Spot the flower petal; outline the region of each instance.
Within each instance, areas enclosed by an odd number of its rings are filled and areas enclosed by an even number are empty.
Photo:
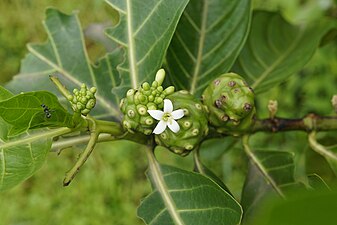
[[[183,109],[180,109],[173,111],[171,114],[174,120],[175,119],[176,120],[182,118],[184,115],[184,110]]]
[[[164,114],[164,112],[159,110],[147,110],[147,111],[150,115],[152,117],[157,120],[161,120]]]
[[[171,113],[173,110],[173,106],[171,100],[167,99],[164,99],[164,113]]]
[[[161,134],[166,129],[167,125],[167,123],[161,120],[157,125],[153,131],[153,133],[157,134]]]
[[[167,124],[171,131],[174,131],[172,132],[176,133],[180,130],[180,126],[179,125],[176,121],[172,119],[172,120],[167,123]]]

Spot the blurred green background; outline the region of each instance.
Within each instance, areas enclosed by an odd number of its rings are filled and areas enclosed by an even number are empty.
[[[110,143],[103,143],[98,145],[91,157],[69,187],[62,188],[62,180],[65,173],[73,165],[81,148],[64,150],[59,156],[55,153],[50,153],[44,166],[37,174],[22,184],[11,190],[0,194],[0,225],[63,225],[93,225],[98,224],[132,225],[143,224],[136,216],[136,208],[141,200],[150,190],[150,186],[146,180],[144,173],[146,169],[146,158],[140,146],[126,142],[121,141]],[[102,0],[83,1],[77,0],[68,1],[64,0],[2,0],[0,4],[0,83],[4,83],[19,71],[20,61],[27,52],[25,45],[30,42],[41,42],[45,40],[46,36],[41,22],[44,18],[44,9],[49,5],[68,13],[79,9],[79,17],[84,28],[93,23],[105,22],[114,20],[111,8]],[[313,58],[303,70],[278,87],[258,96],[257,104],[260,118],[268,116],[267,104],[270,99],[278,100],[279,107],[278,116],[289,117],[300,117],[310,112],[314,112],[324,115],[332,115],[333,111],[330,102],[332,95],[336,94],[337,72],[337,43],[335,39],[319,49]],[[304,177],[306,173],[318,173],[330,184],[335,177],[323,158],[310,151],[306,142],[306,134],[299,132],[293,132],[286,134],[260,134],[254,135],[251,142],[258,147],[292,151],[296,153],[296,162],[297,166],[296,175],[299,179]],[[240,198],[240,189],[243,183],[246,165],[240,145],[229,148],[232,138],[227,138],[219,146],[219,142],[209,143],[203,149],[202,155],[205,163],[221,177],[233,192],[236,198]],[[253,0],[254,7],[259,9],[280,10],[289,21],[297,23],[316,20],[327,14],[336,19],[336,0]],[[191,156],[181,158],[162,150],[158,154],[159,161],[176,165],[188,169],[192,168]],[[88,41],[87,46],[92,60],[104,53],[102,48]],[[321,134],[322,139],[330,141],[335,139],[337,133]]]

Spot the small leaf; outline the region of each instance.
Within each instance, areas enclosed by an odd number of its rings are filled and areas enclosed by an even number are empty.
[[[162,0],[135,0],[131,1],[123,0],[107,0],[108,3],[120,13],[120,20],[117,26],[107,30],[107,33],[109,37],[124,48],[126,54],[124,62],[117,67],[123,81],[124,88],[137,88],[143,82],[153,80],[155,74],[162,64],[164,56],[180,17],[189,0],[172,0],[168,1]]]
[[[138,210],[138,215],[144,220],[146,224],[159,225],[165,224],[170,225],[208,225],[232,225],[240,223],[242,211],[240,205],[226,192],[214,182],[199,174],[164,165],[156,165],[155,171],[149,171],[148,176],[154,189],[152,193],[143,200]]]
[[[208,84],[212,80],[221,74],[229,71],[245,42],[248,32],[251,14],[251,5],[250,0],[242,0],[238,1],[228,0],[203,1],[197,0],[192,0],[184,12],[173,38],[167,54],[167,61],[169,70],[172,75],[171,78],[175,86],[179,89],[184,89],[188,90],[193,94],[200,96],[202,91]]]
[[[23,132],[30,128],[34,128],[46,126],[63,127],[71,127],[72,115],[67,112],[58,101],[57,97],[51,93],[44,91],[33,92],[23,93],[12,97],[0,102],[0,116],[7,123],[11,125],[8,135],[10,136],[14,136]],[[46,105],[51,116],[50,118],[46,117],[42,104]]]
[[[254,12],[251,30],[247,41],[239,57],[233,70],[245,78],[256,93],[263,92],[285,80],[291,75],[299,71],[310,59],[318,47],[323,36],[336,25],[330,21],[320,20],[320,22],[313,22],[309,24],[298,26],[292,25],[285,21],[279,13],[260,11]]]

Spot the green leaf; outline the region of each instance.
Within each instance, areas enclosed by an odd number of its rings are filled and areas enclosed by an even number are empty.
[[[326,183],[319,175],[315,174],[310,174],[312,175],[308,175],[308,183],[311,188],[315,190],[319,190],[324,191],[330,190],[330,188]]]
[[[115,68],[123,59],[123,51],[119,48],[101,58],[96,65],[92,65],[88,57],[80,23],[76,14],[70,15],[63,14],[55,9],[50,8],[46,10],[46,19],[44,23],[45,28],[48,35],[48,41],[44,44],[29,44],[28,49],[30,52],[22,62],[20,74],[16,76],[7,86],[10,90],[21,91],[31,91],[40,89],[51,90],[58,94],[56,89],[50,80],[48,75],[53,74],[58,76],[63,84],[69,89],[79,88],[83,82],[89,87],[94,86],[99,90],[96,94],[97,102],[96,106],[91,114],[100,117],[118,117],[120,113],[119,108],[119,102],[120,96],[117,96],[115,90],[122,81]],[[64,102],[66,102],[65,98],[59,97]]]
[[[272,199],[268,201],[261,205],[261,209],[259,213],[250,221],[249,225],[303,225],[301,224],[310,225],[329,225],[336,224],[337,193],[335,192],[319,191],[321,192],[307,192],[299,191],[301,192],[294,193],[291,198],[287,199],[286,201],[279,199]]]
[[[50,150],[52,142],[52,138],[66,133],[71,130],[67,128],[62,128],[50,130],[46,129],[42,129],[26,132],[12,138],[8,136],[26,130],[31,126],[36,126],[45,124],[54,125],[62,122],[68,115],[61,105],[58,102],[56,96],[44,91],[27,93],[14,96],[7,90],[0,86],[0,147],[0,191],[5,191],[19,184],[34,174],[43,164],[47,154]],[[41,102],[52,106],[51,110],[56,109],[52,113],[51,121],[45,121],[43,109],[41,106]],[[37,118],[43,118],[44,121],[37,120]],[[35,116],[41,113],[41,117],[35,117]]]
[[[193,0],[188,5],[179,23],[167,55],[167,63],[174,85],[180,89],[185,89],[196,95],[200,96],[203,89],[207,86],[209,82],[217,77],[221,74],[229,71],[243,46],[247,36],[250,22],[251,12],[251,5],[250,0],[242,0],[238,1],[226,0],[207,1]]]
[[[13,94],[9,91],[3,87],[1,85],[0,88],[0,101],[2,101],[7,99],[13,96]]]
[[[220,186],[223,190],[232,195],[230,192],[230,191],[226,185],[223,182],[214,172],[209,169],[202,163],[198,160],[195,159],[194,171],[199,173],[207,177],[212,180]]]
[[[155,74],[162,64],[164,56],[176,27],[179,19],[189,0],[172,0],[168,1],[162,0],[135,0],[131,1],[123,0],[107,0],[108,3],[120,13],[120,19],[119,24],[115,27],[107,30],[108,36],[123,47],[125,51],[125,60],[122,64],[118,66],[118,70],[124,80],[122,86],[136,88],[143,82],[153,80]]]
[[[255,11],[253,17],[251,31],[247,41],[239,57],[233,70],[245,78],[257,94],[264,91],[284,81],[291,75],[299,71],[310,59],[319,45],[322,38],[329,30],[335,26],[331,21],[320,20],[319,22],[313,22],[309,24],[296,26],[290,24],[283,19],[279,13],[260,11]]]
[[[333,172],[337,177],[337,154],[326,146],[323,145],[319,143],[316,139],[316,132],[311,132],[308,137],[308,140],[311,148],[319,154],[323,156],[325,158]]]
[[[29,92],[20,94],[12,97],[0,102],[0,117],[7,123],[11,125],[8,135],[13,136],[17,135],[29,129],[30,128],[34,128],[46,126],[63,127],[71,127],[72,115],[67,112],[58,101],[57,97],[51,93],[46,91],[38,91],[36,92]],[[48,107],[51,117],[49,118],[46,117],[42,104],[44,104]]]
[[[253,151],[245,149],[250,160],[248,171],[242,194],[242,204],[244,211],[244,221],[248,222],[262,201],[269,195],[274,195],[283,197],[287,196],[285,192],[296,184],[294,178],[294,166],[293,154],[289,152],[279,151]]]
[[[164,165],[160,165],[156,163],[154,167],[150,165],[150,170],[148,176],[154,189],[152,193],[143,200],[138,210],[138,215],[144,220],[146,224],[159,225],[165,224],[170,225],[199,225],[215,225],[232,225],[240,223],[242,212],[240,205],[226,192],[211,180],[199,174]]]
[[[60,129],[48,130],[42,129],[28,132],[19,136],[8,139],[1,135],[0,140],[0,191],[7,190],[15,186],[31,176],[41,167],[45,160],[47,154],[50,150],[52,142],[52,138],[58,134],[65,133],[68,128],[58,128]],[[8,124],[0,118],[0,133],[6,133],[6,128]]]
[[[200,157],[208,161],[213,161],[218,159],[221,157],[229,151],[233,149],[233,147],[237,144],[239,139],[236,137],[233,137],[229,136],[225,138],[214,138],[203,141],[200,147]]]

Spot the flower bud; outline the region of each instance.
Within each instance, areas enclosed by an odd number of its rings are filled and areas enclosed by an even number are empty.
[[[97,89],[96,87],[91,87],[89,90],[85,84],[82,84],[81,87],[80,92],[77,88],[73,90],[74,95],[68,95],[67,98],[70,103],[71,103],[73,111],[79,113],[80,113],[85,116],[93,109],[96,103],[96,99],[94,95],[96,93]]]
[[[124,128],[131,132],[140,132],[146,135],[151,135],[154,128],[156,124],[153,119],[148,113],[147,110],[159,110],[163,108],[163,99],[168,95],[164,92],[164,88],[160,85],[163,83],[165,76],[165,70],[159,70],[156,75],[156,79],[153,81],[151,87],[148,82],[144,82],[137,90],[131,89],[126,93],[126,97],[121,100],[120,107],[121,110],[124,115],[123,119],[123,123]],[[170,90],[166,92],[171,94],[175,89],[169,88]]]

